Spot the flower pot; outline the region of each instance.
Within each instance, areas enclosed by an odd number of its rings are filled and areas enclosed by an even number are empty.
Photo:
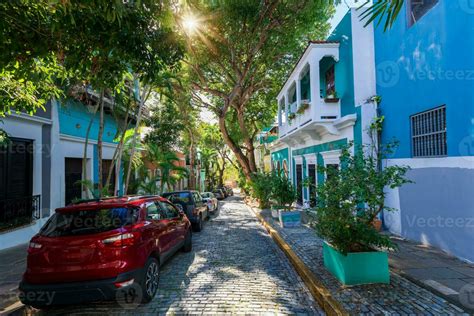
[[[373,227],[379,232],[381,231],[382,227],[382,221],[380,219],[376,218],[372,221],[372,223]]]
[[[339,281],[345,285],[353,285],[379,283],[390,284],[390,279],[388,257],[387,253],[378,251],[370,252],[349,253],[345,256],[326,242],[323,243],[323,255],[324,265]]]
[[[301,226],[301,213],[299,210],[291,211],[284,210],[280,210],[279,213],[279,217],[280,225],[284,228],[288,228],[297,227]]]
[[[339,98],[336,98],[332,97],[332,98],[328,97],[329,98],[325,98],[324,101],[327,103],[335,103],[339,102]]]

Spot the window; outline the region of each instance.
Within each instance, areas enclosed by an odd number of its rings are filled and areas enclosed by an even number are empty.
[[[153,202],[146,206],[146,218],[150,220],[158,220],[162,219],[161,213],[160,210],[157,205]]]
[[[170,219],[175,218],[179,216],[179,212],[170,204],[165,202],[159,202],[160,205],[164,213],[164,218]]]
[[[192,204],[191,195],[191,193],[187,192],[178,192],[176,193],[167,193],[163,194],[163,198],[164,197],[171,201],[171,202],[176,204],[176,203],[184,205],[188,205]]]
[[[70,236],[74,236],[101,233],[123,227],[124,226],[136,223],[138,215],[137,209],[121,207],[119,208],[109,208],[97,210],[82,210],[62,213],[60,212],[55,213],[41,230],[40,235],[49,237]]]
[[[439,0],[409,0],[407,5],[408,15],[409,26],[412,26],[414,24],[433,7],[437,4]]]
[[[326,72],[325,76],[326,84],[326,96],[329,95],[333,94],[335,91],[335,68],[333,64]]]
[[[326,177],[327,179],[331,179],[333,177],[338,175],[339,165],[337,164],[326,164]]]
[[[446,106],[442,106],[437,108],[411,116],[412,153],[413,157],[438,157],[447,155],[446,128]]]

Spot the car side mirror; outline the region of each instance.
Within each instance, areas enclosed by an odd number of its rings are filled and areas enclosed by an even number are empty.
[[[178,212],[183,212],[184,214],[184,210],[182,205],[180,204],[175,204],[176,208],[180,211]]]
[[[181,219],[185,217],[185,212],[182,210],[179,211],[179,216]]]

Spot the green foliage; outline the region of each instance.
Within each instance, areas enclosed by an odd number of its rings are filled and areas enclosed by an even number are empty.
[[[271,186],[272,190],[271,191],[271,197],[277,204],[277,206],[283,207],[288,210],[290,210],[292,205],[296,200],[297,196],[296,190],[291,182],[282,171],[280,174],[276,173],[271,173],[273,174]]]
[[[145,120],[145,124],[150,130],[144,139],[145,143],[152,143],[162,150],[173,148],[177,148],[180,144],[180,137],[182,130],[183,132],[185,122],[181,119],[179,111],[176,106],[176,105],[169,101],[164,104],[158,103],[155,107],[151,108],[151,116]]]
[[[272,186],[274,182],[274,173],[270,172],[258,172],[252,175],[252,179],[250,183],[251,187],[252,197],[256,198],[259,202],[259,206],[261,209],[270,208],[270,202],[272,195],[272,190],[273,192]]]
[[[329,29],[328,21],[334,11],[332,2],[316,0],[304,1],[235,1],[231,0],[215,1],[189,0],[189,9],[198,19],[198,27],[194,34],[188,35],[189,51],[189,60],[194,95],[197,102],[211,110],[220,120],[220,129],[225,135],[224,139],[234,153],[248,180],[256,170],[254,156],[247,152],[253,152],[253,143],[256,136],[262,129],[273,122],[277,109],[275,98],[289,72],[307,45],[308,40],[325,38]]]
[[[108,186],[104,186],[101,191],[99,191],[98,186],[98,184],[90,180],[80,180],[75,183],[75,185],[80,186],[81,186],[87,190],[87,196],[89,196],[95,199],[98,199],[102,197],[107,197],[111,195],[110,193],[110,189]],[[80,197],[76,197],[73,201],[74,202],[80,201],[81,199]]]
[[[2,129],[0,129],[0,148],[4,146],[6,146],[10,143],[10,139],[8,133]]]
[[[149,180],[145,178],[142,188],[144,187],[148,189],[153,188],[151,182],[155,182],[159,180],[160,182],[159,192],[162,193],[166,190],[170,190],[177,182],[188,175],[188,171],[186,168],[178,166],[179,159],[176,154],[177,153],[168,150],[164,150],[154,143],[146,144],[145,156],[148,162],[155,166],[159,171],[159,175]]]
[[[390,29],[398,16],[402,7],[403,7],[404,0],[379,0],[374,2],[371,6],[365,7],[359,7],[358,10],[363,10],[359,17],[363,20],[367,20],[365,26],[366,26],[375,21],[377,26],[385,19],[384,26],[384,31]],[[363,5],[371,3],[371,1],[365,1],[367,2]]]
[[[15,0],[0,2],[0,27],[2,31],[0,42],[0,115],[14,111],[25,111],[32,114],[53,97],[62,96],[60,84],[68,84],[67,78],[73,78],[90,85],[99,90],[107,88],[115,89],[122,81],[125,73],[132,72],[143,82],[153,82],[171,66],[176,66],[182,55],[182,46],[172,27],[171,3],[164,1],[145,0],[137,1],[79,0]]]
[[[318,217],[316,228],[319,235],[344,254],[349,252],[372,251],[374,247],[380,247],[393,248],[394,246],[390,239],[386,236],[379,234],[372,225],[373,220],[383,211],[394,211],[385,205],[386,188],[394,189],[411,182],[404,176],[410,168],[403,166],[388,166],[384,168],[379,168],[379,162],[393,152],[396,147],[396,143],[391,143],[380,147],[380,154],[367,154],[373,152],[371,145],[357,148],[355,154],[351,155],[350,150],[351,144],[342,150],[340,169],[330,168],[321,166],[317,169],[321,172],[326,173],[326,179],[324,183],[319,185],[317,191],[318,197],[316,210]]]

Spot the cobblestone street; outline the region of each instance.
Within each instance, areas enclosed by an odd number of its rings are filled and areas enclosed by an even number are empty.
[[[189,253],[178,253],[162,267],[159,293],[151,303],[137,307],[132,304],[128,305],[115,302],[99,303],[49,310],[43,313],[25,311],[25,313],[54,315],[129,314],[211,314],[220,313],[275,314],[304,314],[311,315],[323,313],[317,305],[285,256],[275,244],[247,207],[235,196],[222,203],[220,212],[207,222],[202,233],[193,234],[193,251]]]

